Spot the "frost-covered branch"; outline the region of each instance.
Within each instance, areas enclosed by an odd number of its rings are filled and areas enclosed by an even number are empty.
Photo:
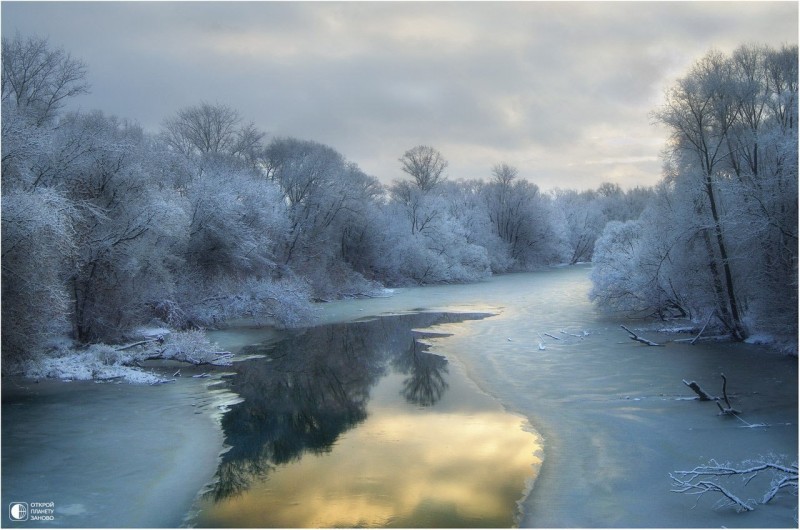
[[[741,467],[735,467],[729,464],[721,464],[712,459],[707,465],[698,466],[691,470],[681,471],[675,471],[669,474],[673,484],[672,492],[701,496],[707,493],[721,494],[723,498],[718,505],[722,507],[734,507],[739,511],[753,511],[758,504],[765,504],[771,501],[781,490],[788,489],[797,496],[798,476],[798,464],[786,465],[781,463],[776,456],[756,462],[745,461]],[[721,484],[722,480],[732,477],[740,477],[745,488],[755,478],[765,471],[773,474],[769,490],[762,496],[760,501],[749,499],[745,500],[728,486]]]
[[[742,500],[722,486],[710,481],[700,480],[693,482],[690,480],[682,480],[671,473],[670,475],[676,487],[670,491],[695,495],[700,496],[709,492],[716,492],[720,494],[729,501],[722,504],[725,506],[732,506],[736,507],[738,511],[752,511],[755,507]]]

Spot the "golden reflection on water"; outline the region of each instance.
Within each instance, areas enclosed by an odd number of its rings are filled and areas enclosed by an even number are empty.
[[[535,434],[523,430],[524,422],[518,417],[502,412],[482,411],[476,414],[441,413],[431,409],[408,412],[387,409],[371,415],[363,424],[341,436],[329,453],[306,455],[300,460],[275,469],[244,493],[204,506],[203,526],[264,527],[443,527],[508,527],[515,524],[516,505],[541,462],[534,454],[540,450]]]
[[[261,358],[238,364],[230,388],[243,398],[221,420],[231,450],[222,457],[217,482],[200,503],[198,516],[191,524],[203,527],[503,527],[515,526],[520,502],[538,472],[540,448],[538,435],[528,430],[525,419],[505,412],[498,402],[476,388],[455,355],[449,359],[429,351],[428,343],[447,342],[448,332],[467,335],[465,320],[487,318],[487,314],[414,313],[311,328],[290,335],[261,352]]]

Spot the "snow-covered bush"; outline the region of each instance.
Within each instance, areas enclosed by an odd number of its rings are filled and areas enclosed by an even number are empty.
[[[310,324],[313,318],[313,308],[309,286],[301,278],[285,278],[276,280],[247,277],[241,279],[228,276],[208,278],[201,274],[192,274],[187,272],[177,290],[177,298],[153,302],[156,314],[167,324],[180,328],[217,326],[233,319],[246,319],[255,324],[272,324],[281,327],[296,327]]]
[[[179,331],[171,333],[167,336],[163,345],[162,356],[165,359],[169,359],[197,364],[215,363],[222,355],[218,347],[215,343],[210,342],[206,334],[203,330],[194,329],[194,330]]]

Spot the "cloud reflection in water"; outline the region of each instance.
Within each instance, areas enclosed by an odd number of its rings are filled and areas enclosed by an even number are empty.
[[[516,505],[539,462],[536,436],[524,430],[524,419],[504,412],[497,403],[479,391],[443,357],[430,353],[419,338],[436,336],[412,329],[488,316],[428,313],[380,318],[372,321],[310,328],[273,347],[266,358],[247,362],[232,381],[232,388],[246,399],[224,416],[223,425],[231,450],[223,456],[217,487],[205,498],[197,526],[258,527],[332,527],[381,526],[404,527],[507,527],[515,524]]]

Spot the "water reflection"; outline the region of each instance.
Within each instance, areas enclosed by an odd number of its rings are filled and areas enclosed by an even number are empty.
[[[424,350],[424,344],[412,338],[411,347],[393,359],[392,366],[402,373],[410,375],[404,380],[402,394],[406,401],[412,404],[425,407],[433,405],[439,401],[448,387],[445,377],[447,373],[447,360],[442,356],[432,354]]]
[[[223,417],[222,424],[229,451],[223,455],[216,485],[203,502],[198,526],[279,527],[326,526],[485,526],[513,524],[514,501],[519,498],[532,462],[531,434],[523,432],[519,418],[475,405],[460,382],[451,404],[440,405],[451,387],[447,359],[429,352],[423,339],[437,335],[416,329],[489,316],[484,314],[420,313],[305,329],[261,350],[250,348],[265,357],[237,364],[237,373],[231,380],[232,390],[244,398]]]

